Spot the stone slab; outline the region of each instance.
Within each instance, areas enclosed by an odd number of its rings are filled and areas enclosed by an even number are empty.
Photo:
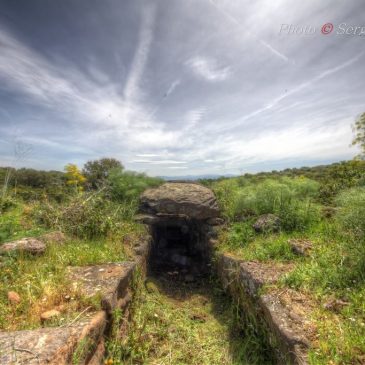
[[[119,263],[112,263],[80,267],[70,267],[68,275],[69,279],[73,282],[74,287],[79,289],[85,296],[90,297],[100,295],[102,308],[107,311],[110,312],[118,307],[118,301],[126,295],[126,292],[136,266],[136,263],[132,262],[123,262]]]

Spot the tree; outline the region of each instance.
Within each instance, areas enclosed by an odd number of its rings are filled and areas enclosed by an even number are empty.
[[[352,145],[356,145],[360,146],[361,150],[361,151],[358,157],[364,160],[365,158],[365,113],[362,113],[359,118],[355,121],[353,128],[355,134],[354,138],[352,142]]]
[[[87,184],[90,188],[95,189],[99,188],[106,181],[109,176],[111,170],[116,169],[123,170],[123,166],[121,162],[113,158],[102,158],[98,160],[89,161],[85,164],[83,170],[83,174],[87,180]]]
[[[83,191],[83,184],[85,183],[86,179],[76,165],[70,163],[65,166],[66,177],[68,185],[73,186],[79,191]]]

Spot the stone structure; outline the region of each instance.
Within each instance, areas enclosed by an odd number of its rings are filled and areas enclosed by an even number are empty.
[[[187,275],[198,275],[207,273],[210,269],[211,248],[219,225],[223,222],[219,217],[219,209],[213,192],[204,186],[194,183],[166,183],[157,188],[149,189],[142,194],[140,201],[140,214],[136,219],[149,226],[153,241],[150,259],[151,268],[158,270],[176,270]]]

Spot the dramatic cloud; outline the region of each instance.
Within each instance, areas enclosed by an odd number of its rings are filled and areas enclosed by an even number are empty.
[[[288,0],[273,1],[173,0],[165,4],[145,0],[109,1],[105,3],[66,0],[56,6],[36,0],[28,7],[25,0],[17,2],[2,2],[0,10],[0,164],[61,170],[68,161],[81,165],[90,159],[108,156],[119,158],[127,168],[157,175],[222,174],[274,169],[331,162],[350,158],[357,153],[350,145],[352,135],[351,126],[356,116],[365,111],[365,79],[363,37],[357,35],[321,34],[320,27],[330,20],[336,27],[344,21],[349,25],[363,26],[365,11],[362,0],[351,0],[345,3],[326,0],[319,3],[314,0],[299,3]],[[313,34],[290,34],[280,31],[283,23],[317,28]]]

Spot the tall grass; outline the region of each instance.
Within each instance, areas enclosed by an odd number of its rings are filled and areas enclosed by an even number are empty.
[[[34,257],[23,254],[9,255],[4,258],[0,272],[0,313],[0,329],[9,330],[34,328],[40,326],[40,314],[45,311],[61,305],[65,307],[60,322],[55,324],[61,324],[67,321],[69,317],[75,317],[78,312],[91,305],[95,306],[95,302],[85,299],[72,285],[67,278],[66,272],[68,266],[79,266],[109,262],[118,262],[126,259],[125,247],[122,236],[118,241],[113,239],[93,241],[70,240],[63,245],[49,245],[46,252],[42,257]],[[9,305],[7,298],[7,291],[16,291],[21,296],[21,302],[17,305]],[[125,231],[128,232],[128,226]]]
[[[287,231],[302,230],[308,227],[319,220],[319,209],[314,200],[318,193],[319,188],[319,184],[312,180],[304,178],[285,178],[278,180],[267,179],[257,184],[247,181],[235,179],[222,181],[213,186],[224,213],[231,220],[244,220],[254,216],[271,213],[277,215],[281,220],[282,228]]]
[[[365,187],[360,187],[358,188],[354,188],[343,192],[337,197],[336,202],[340,209],[338,211],[337,216],[337,220],[343,229],[354,235],[359,239],[364,239],[365,235]]]

